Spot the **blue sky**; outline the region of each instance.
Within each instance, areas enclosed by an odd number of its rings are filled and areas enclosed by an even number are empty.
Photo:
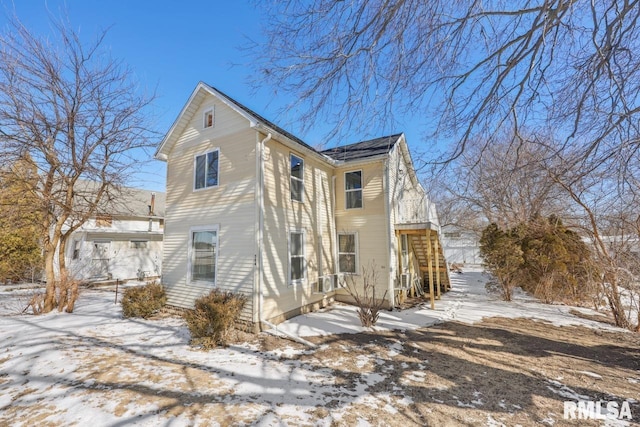
[[[278,114],[278,109],[287,103],[286,99],[272,99],[273,88],[265,88],[253,94],[248,82],[252,71],[249,66],[251,59],[241,48],[247,46],[249,38],[259,43],[261,39],[261,11],[247,0],[142,1],[50,0],[0,0],[0,26],[5,27],[8,14],[15,12],[27,27],[40,34],[50,33],[49,15],[57,16],[66,8],[72,25],[84,40],[92,40],[100,30],[109,29],[104,46],[110,50],[113,57],[123,60],[134,69],[140,82],[158,94],[152,112],[157,121],[151,125],[163,134],[168,130],[198,82],[203,81],[218,88],[240,102],[315,146],[326,142],[321,138],[326,128],[321,125],[305,134],[300,131],[294,115],[287,117]],[[145,172],[132,179],[129,184],[157,191],[165,191],[165,163],[154,161],[145,166]],[[380,129],[381,135],[402,131],[406,133],[410,145],[416,145],[421,137],[418,126],[407,126],[396,129]],[[358,135],[352,135],[346,143],[359,141]],[[331,141],[326,146],[334,146],[337,142]]]

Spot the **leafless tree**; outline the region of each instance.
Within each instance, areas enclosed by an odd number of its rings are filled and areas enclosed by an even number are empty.
[[[562,168],[548,168],[549,174],[562,188],[566,196],[566,202],[572,204],[577,218],[581,220],[582,235],[586,236],[591,240],[596,259],[601,288],[617,326],[640,330],[640,318],[636,319],[631,317],[633,305],[637,305],[640,298],[640,259],[638,255],[640,239],[637,228],[638,220],[637,208],[640,201],[636,196],[637,190],[633,183],[633,177],[637,176],[633,168],[623,171],[627,166],[639,164],[640,160],[636,151],[630,159],[625,156],[609,156],[604,162],[600,159],[585,160],[580,155],[564,158],[561,163]]]
[[[552,214],[564,217],[570,216],[567,204],[563,202],[562,188],[549,176],[545,165],[555,165],[558,160],[557,156],[543,145],[527,140],[521,140],[515,143],[508,136],[486,147],[481,143],[471,142],[466,150],[452,166],[446,186],[459,205],[467,206],[467,211],[478,212],[486,223],[495,223],[504,229],[529,221],[537,217],[545,217]]]
[[[379,270],[374,261],[362,268],[361,284],[358,276],[347,275],[345,288],[354,301],[355,305],[358,307],[357,312],[362,326],[369,328],[374,327],[378,320],[379,314],[386,302],[387,289],[381,297],[376,295],[376,289],[379,277]]]
[[[31,158],[39,173],[37,183],[28,189],[39,201],[32,209],[42,211],[41,231],[47,284],[42,311],[47,312],[53,309],[72,311],[78,283],[72,283],[65,264],[66,243],[70,235],[91,217],[106,211],[110,202],[118,198],[120,187],[130,173],[141,165],[135,156],[144,156],[144,149],[150,147],[145,109],[153,97],[141,94],[141,89],[132,81],[132,71],[122,63],[111,58],[103,47],[105,33],[100,34],[92,43],[86,44],[65,20],[50,22],[54,33],[49,37],[38,37],[14,18],[8,30],[0,36],[0,157],[11,160]]]
[[[482,141],[486,147],[504,136],[504,129],[515,130],[513,138],[520,138],[522,128],[530,134],[547,134],[552,128],[559,150],[572,146],[583,159],[594,157],[603,159],[626,148],[637,152],[640,105],[640,56],[633,53],[640,51],[640,0],[604,2],[581,2],[573,0],[469,1],[349,0],[290,1],[273,2],[264,23],[268,46],[256,46],[257,83],[266,82],[292,96],[308,128],[324,118],[334,124],[334,133],[346,127],[351,131],[367,132],[373,119],[380,124],[392,123],[396,115],[412,114],[422,118],[442,140],[453,142],[448,158],[460,156],[471,141]]]

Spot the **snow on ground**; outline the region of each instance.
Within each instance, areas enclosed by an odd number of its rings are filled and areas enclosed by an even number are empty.
[[[480,268],[466,268],[463,274],[451,273],[452,289],[435,302],[435,310],[430,310],[430,304],[426,302],[419,307],[400,311],[381,311],[375,330],[411,330],[448,321],[457,321],[470,324],[476,323],[487,317],[528,318],[549,322],[557,326],[572,325],[581,325],[594,328],[619,330],[602,323],[583,319],[570,314],[570,310],[578,310],[583,313],[597,316],[603,314],[593,310],[563,305],[552,305],[540,303],[534,298],[522,292],[516,292],[511,302],[502,301],[498,295],[486,293],[485,285],[489,277]],[[360,325],[356,312],[356,307],[342,304],[337,304],[325,310],[298,316],[278,325],[277,330],[304,337],[342,333],[357,333],[366,330]]]
[[[0,425],[26,426],[35,424],[62,425],[106,425],[173,426],[250,423],[262,425],[354,423],[368,425],[367,420],[348,418],[360,408],[380,408],[392,417],[412,403],[411,397],[378,390],[386,388],[386,364],[404,350],[402,341],[391,342],[381,354],[364,353],[355,357],[351,368],[344,367],[345,360],[322,359],[315,364],[295,359],[314,350],[291,347],[262,350],[249,343],[206,352],[190,348],[188,331],[181,319],[173,318],[158,320],[123,319],[120,303],[115,304],[113,291],[83,289],[74,314],[52,313],[41,316],[19,315],[35,289],[4,289],[0,295]],[[559,325],[581,325],[604,328],[610,327],[570,315],[570,307],[540,304],[522,294],[509,304],[487,294],[484,287],[486,278],[478,269],[452,276],[452,291],[443,295],[433,312],[427,305],[404,311],[382,312],[377,330],[413,329],[451,320],[472,323],[490,316],[529,317]],[[362,331],[353,307],[340,304],[331,309],[294,318],[278,326],[279,330],[303,336]],[[425,373],[410,369],[402,380],[409,383],[425,382]],[[567,395],[572,391],[552,382],[549,387]],[[382,369],[366,373],[366,367],[382,365]],[[478,393],[474,405],[482,405],[483,397]]]

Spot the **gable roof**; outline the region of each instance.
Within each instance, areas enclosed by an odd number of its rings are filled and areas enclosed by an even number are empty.
[[[165,160],[172,146],[192,118],[201,102],[207,94],[214,96],[249,121],[250,127],[261,130],[266,133],[273,132],[282,136],[292,145],[301,147],[330,164],[337,162],[346,162],[366,159],[388,154],[402,138],[402,133],[377,138],[320,151],[307,144],[301,139],[270,121],[216,88],[203,82],[199,82],[180,113],[158,147],[154,157],[161,160]]]
[[[249,121],[250,127],[257,128],[263,127],[281,135],[299,145],[321,156],[320,152],[309,145],[296,136],[273,123],[214,87],[200,81],[171,127],[159,145],[154,156],[157,159],[166,160],[166,156],[172,145],[194,115],[201,100],[208,94],[212,95],[220,99],[223,103]]]
[[[364,159],[374,157],[385,154],[388,154],[399,140],[403,133],[393,134],[395,135],[386,136],[351,144],[343,146],[336,147],[322,151],[321,153],[326,155],[337,161],[343,161],[345,162]]]

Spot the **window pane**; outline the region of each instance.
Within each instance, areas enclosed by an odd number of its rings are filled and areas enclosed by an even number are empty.
[[[291,255],[303,255],[303,237],[302,233],[291,233],[290,239],[291,243]]]
[[[201,155],[196,157],[196,161],[195,182],[195,188],[197,189],[204,188],[205,184],[205,155]]]
[[[339,254],[339,271],[346,273],[355,273],[356,271],[355,259],[355,255],[351,254]]]
[[[213,119],[214,115],[213,114],[213,110],[210,110],[204,113],[205,114],[204,121],[205,121],[204,128],[213,126]]]
[[[304,171],[303,172],[304,165],[303,160],[295,155],[291,155],[290,157],[291,165],[291,177],[295,177],[298,178],[302,180]]]
[[[358,191],[348,191],[346,194],[346,207],[347,209],[356,208],[361,208],[362,206],[362,191],[360,190]]]
[[[208,153],[207,158],[207,184],[206,182],[207,187],[212,186],[218,185],[218,151],[213,151],[215,152]]]
[[[295,178],[291,178],[291,198],[292,200],[302,202],[303,200],[303,188],[304,190],[303,182]]]
[[[355,172],[349,172],[345,174],[345,189],[348,190],[357,189],[361,189],[362,187],[361,171],[357,171]]]
[[[215,260],[216,254],[215,247],[216,231],[201,231],[199,232],[194,232],[192,236],[192,280],[197,281],[215,282]]]
[[[291,257],[291,281],[299,280],[304,278],[304,257]]]
[[[344,252],[355,253],[355,235],[351,234],[345,234],[343,235],[339,235],[339,252]]]

